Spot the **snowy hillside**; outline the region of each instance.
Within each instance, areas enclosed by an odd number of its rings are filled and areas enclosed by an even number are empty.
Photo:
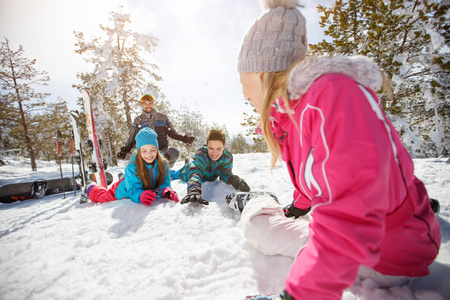
[[[172,300],[241,299],[250,294],[281,292],[293,259],[287,257],[262,255],[246,242],[239,224],[239,214],[226,207],[225,195],[235,190],[222,183],[206,183],[203,189],[205,198],[211,201],[209,206],[182,205],[170,201],[160,200],[148,207],[124,200],[103,204],[79,204],[80,191],[63,194],[47,196],[42,199],[0,205],[0,299],[135,299]],[[409,287],[387,289],[378,288],[370,279],[357,283],[344,293],[343,299],[424,299],[430,300],[450,299],[450,174],[450,164],[445,163],[445,159],[415,159],[416,174],[425,184],[431,197],[441,201],[441,211],[438,216],[443,234],[441,250],[436,262],[432,266],[432,274],[426,278],[418,279]],[[243,154],[234,156],[234,173],[244,178],[254,191],[268,190],[274,192],[283,204],[290,203],[293,190],[284,164],[280,162],[273,172],[269,172],[270,154]],[[54,162],[38,162],[38,173],[31,173],[29,162],[21,159],[4,157],[7,166],[0,166],[0,185],[44,178],[59,178],[59,166]],[[173,182],[173,186],[182,198],[186,193],[186,184],[178,180]],[[64,177],[72,177],[71,165],[64,164]],[[109,170],[115,176],[125,168],[123,164]],[[180,161],[175,167],[182,167]]]

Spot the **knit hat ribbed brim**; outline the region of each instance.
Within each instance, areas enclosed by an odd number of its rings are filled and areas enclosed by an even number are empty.
[[[299,1],[273,0],[265,0],[265,7],[272,8],[255,21],[244,38],[238,58],[238,72],[252,73],[253,72],[274,72],[285,71],[294,63],[302,59],[306,56],[307,47],[306,28],[306,20],[297,8]]]
[[[136,150],[138,150],[141,146],[148,145],[153,145],[157,148],[159,148],[158,146],[157,135],[155,131],[153,129],[149,128],[142,128],[138,133],[135,138],[136,142]]]

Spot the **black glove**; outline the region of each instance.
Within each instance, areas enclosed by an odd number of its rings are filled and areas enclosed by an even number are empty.
[[[433,212],[436,213],[440,212],[440,204],[438,200],[436,199],[431,199],[430,197],[430,202]]]
[[[180,202],[181,204],[185,204],[190,202],[195,203],[199,203],[205,205],[209,205],[209,202],[201,197],[201,189],[198,187],[193,187],[189,189],[187,194]]]
[[[183,142],[185,143],[192,144],[194,142],[195,138],[195,137],[185,135],[183,138]]]
[[[231,175],[228,181],[229,185],[230,184],[237,190],[245,192],[249,192],[250,191],[250,187],[248,185],[243,179],[236,175]]]
[[[285,289],[283,292],[283,296],[284,300],[295,300],[293,296],[291,296]]]
[[[296,207],[295,206],[293,201],[292,204],[291,204],[287,206],[283,209],[286,217],[289,218],[295,218],[295,219],[299,217],[307,214],[310,210],[310,208],[303,210]]]
[[[128,151],[126,151],[125,147],[122,147],[120,151],[117,154],[117,158],[120,159],[125,159],[125,158],[128,153]]]

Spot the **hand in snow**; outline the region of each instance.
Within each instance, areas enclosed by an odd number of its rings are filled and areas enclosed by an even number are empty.
[[[144,205],[150,206],[155,199],[156,195],[157,194],[150,190],[145,190],[140,196],[141,203]]]
[[[175,202],[179,202],[179,198],[177,193],[176,192],[176,191],[169,187],[167,187],[163,189],[162,193],[164,197],[173,200]]]
[[[189,189],[187,195],[182,199],[180,203],[183,204],[185,204],[190,202],[195,203],[199,203],[205,205],[209,205],[209,202],[201,197],[201,189],[198,187],[193,187]]]
[[[245,192],[249,192],[250,191],[250,187],[248,185],[243,179],[236,175],[231,175],[229,179],[228,178],[228,183],[230,184],[237,190]]]

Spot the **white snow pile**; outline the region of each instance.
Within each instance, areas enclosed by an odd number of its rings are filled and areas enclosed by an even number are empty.
[[[203,184],[203,197],[211,201],[209,206],[182,205],[161,199],[149,207],[124,200],[101,204],[79,204],[80,191],[47,196],[42,199],[0,205],[0,299],[150,299],[154,300],[181,299],[189,300],[222,299],[242,299],[249,295],[281,292],[292,262],[292,258],[262,255],[246,241],[239,224],[240,215],[226,206],[225,195],[235,191],[232,187],[217,182]],[[356,283],[342,294],[344,300],[363,299],[421,299],[433,300],[450,299],[450,165],[443,159],[415,159],[416,174],[425,184],[431,197],[441,200],[441,211],[438,216],[442,229],[442,244],[439,256],[431,268],[431,273],[428,277],[416,279],[411,286],[386,289],[378,288],[371,279]],[[281,161],[271,173],[269,169],[270,154],[241,154],[234,156],[234,173],[244,178],[254,191],[273,191],[284,205],[290,202],[293,190],[285,165]],[[4,157],[5,165],[0,167],[0,186],[10,183],[32,181],[40,178],[49,179],[60,177],[59,165],[54,162],[38,161],[38,172],[31,172],[29,161],[17,158]],[[177,180],[172,184],[182,198],[186,193],[186,183]],[[116,179],[125,166],[125,162],[118,167],[109,169]],[[70,164],[63,164],[64,177],[72,177],[72,168]],[[174,168],[183,166],[180,161]]]

